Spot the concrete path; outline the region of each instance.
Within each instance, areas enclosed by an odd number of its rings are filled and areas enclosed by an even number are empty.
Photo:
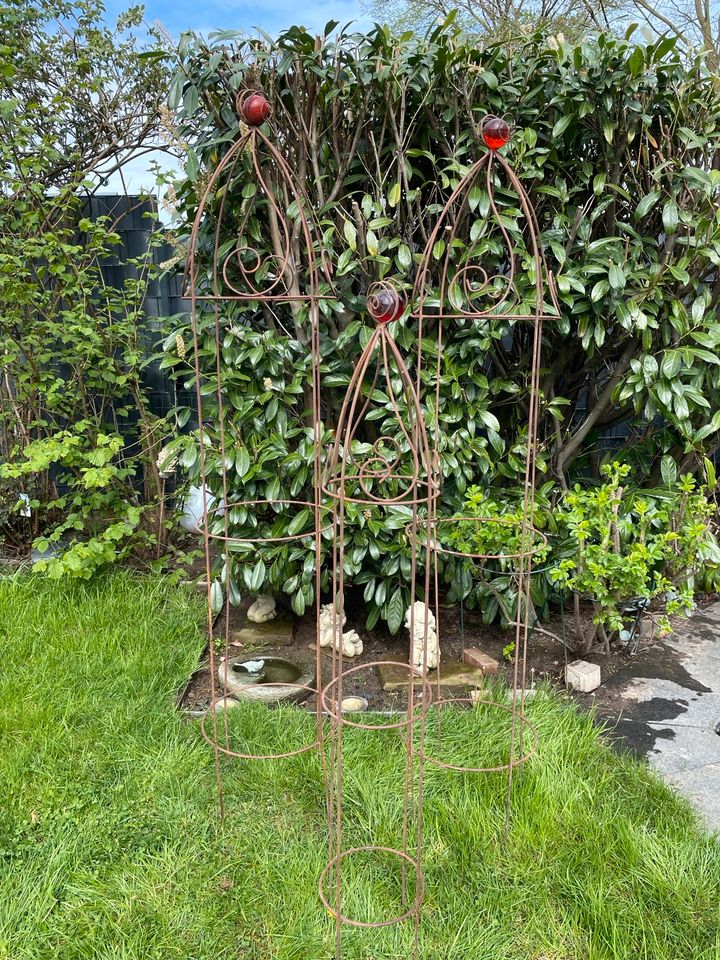
[[[652,767],[692,801],[710,830],[720,830],[720,601],[704,609],[685,622],[681,622],[675,633],[634,658],[596,691],[594,697],[600,715],[614,726],[614,739],[639,756],[646,757]],[[592,695],[584,699],[591,703]]]

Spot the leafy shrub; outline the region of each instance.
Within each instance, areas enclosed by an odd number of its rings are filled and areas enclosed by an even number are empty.
[[[47,437],[30,442],[23,451],[23,459],[2,466],[2,477],[18,479],[45,475],[56,467],[55,480],[59,493],[51,500],[28,499],[27,506],[46,519],[58,518],[49,531],[34,540],[34,547],[42,553],[48,552],[52,543],[59,548],[59,554],[37,560],[34,570],[58,577],[67,574],[89,578],[99,567],[123,558],[136,546],[143,512],[132,487],[133,467],[116,462],[125,442],[122,436],[99,434],[92,441],[88,436],[93,424],[80,420],[72,430],[59,431]]]
[[[463,556],[449,555],[444,564],[446,581],[450,584],[447,599],[454,601],[465,599],[469,608],[481,608],[485,623],[491,623],[498,619],[504,626],[516,620],[518,599],[517,580],[520,564],[520,553],[532,554],[532,566],[536,571],[531,582],[531,599],[534,609],[530,614],[530,623],[538,618],[536,611],[546,612],[550,598],[551,588],[545,569],[552,548],[548,533],[552,536],[557,532],[550,496],[553,485],[549,483],[537,490],[531,523],[535,530],[527,529],[523,536],[523,492],[509,493],[504,500],[491,499],[489,491],[476,486],[468,489],[459,520],[438,526],[437,534],[440,544]],[[487,555],[489,559],[468,559],[472,554]]]
[[[584,489],[577,485],[565,494],[558,520],[566,530],[573,552],[572,556],[561,561],[551,573],[552,580],[593,601],[595,630],[586,635],[577,621],[576,632],[581,651],[586,653],[599,633],[607,647],[610,635],[621,631],[627,618],[624,609],[630,601],[642,601],[667,614],[683,613],[693,609],[694,578],[706,562],[720,562],[720,550],[708,523],[713,508],[691,474],[676,479],[673,463],[668,466],[666,487],[657,491],[624,490],[624,483],[631,469],[628,465],[614,462],[603,468],[604,484]]]
[[[272,138],[303,187],[318,223],[311,240],[331,264],[337,299],[322,301],[320,316],[325,430],[331,435],[353,361],[368,339],[363,298],[370,282],[389,275],[407,287],[413,283],[421,250],[444,202],[482,149],[479,122],[485,112],[513,112],[518,131],[507,151],[536,208],[543,250],[557,279],[563,318],[545,323],[538,456],[540,474],[564,483],[582,470],[598,471],[598,438],[635,414],[643,429],[629,429],[624,455],[644,480],[656,483],[663,455],[681,461],[681,471],[707,469],[720,435],[718,285],[713,281],[720,262],[720,225],[715,214],[720,105],[717,87],[701,59],[687,62],[666,37],[648,45],[603,35],[575,46],[534,35],[516,46],[478,44],[449,25],[439,27],[426,37],[396,36],[383,27],[362,35],[330,31],[318,41],[299,27],[261,40],[222,32],[208,41],[187,33],[180,42],[178,69],[170,92],[180,140],[188,144],[185,176],[173,186],[182,243],[207,180],[243,129],[235,109],[236,94],[245,87],[262,88],[273,105]],[[219,360],[227,409],[231,500],[277,496],[311,500],[308,459],[308,311],[302,306],[264,308],[254,302],[223,306],[219,359],[212,333],[213,313],[198,312],[210,492],[222,497],[215,371]],[[468,486],[514,486],[523,475],[532,329],[499,316],[480,324],[458,321],[445,325],[438,417],[445,515],[458,511]],[[402,536],[360,513],[348,523],[347,577],[365,590],[370,624],[395,615],[408,591]],[[198,239],[200,277],[208,270],[217,226],[222,257],[231,251],[245,222],[261,259],[275,254],[266,207],[258,197],[250,156],[243,157],[229,182],[217,186]],[[253,558],[254,584],[280,586],[299,610],[313,597],[312,557],[302,543]],[[489,195],[479,186],[459,213],[457,258],[482,252],[490,275],[506,272],[505,252],[485,225]],[[497,194],[518,261],[518,297],[530,296],[533,282],[517,200],[509,186],[498,181]],[[394,428],[383,394],[370,398],[368,426],[361,443]],[[190,385],[194,375],[168,338],[164,364]],[[411,359],[417,342],[412,321],[396,323],[396,338]],[[425,395],[433,398],[433,328],[426,330]],[[294,277],[307,275],[307,252],[296,238],[291,252]],[[282,188],[270,156],[260,156],[272,193],[281,198]],[[441,237],[430,265],[430,284],[437,284],[446,247]],[[288,196],[284,211],[293,225],[298,214]],[[197,481],[197,459],[189,467]]]
[[[152,416],[141,374],[142,301],[147,284],[147,263],[139,279],[130,278],[120,289],[104,284],[100,263],[115,250],[119,238],[105,218],[92,222],[78,218],[79,201],[68,188],[45,202],[38,195],[28,211],[16,208],[10,213],[19,234],[0,238],[0,296],[5,304],[2,321],[3,332],[15,334],[5,339],[6,383],[12,385],[12,404],[0,413],[0,422],[7,431],[8,460],[0,466],[0,476],[14,485],[16,509],[28,506],[32,512],[37,549],[46,550],[49,542],[61,548],[52,561],[40,560],[36,569],[87,577],[105,563],[126,557],[131,548],[157,541],[142,518],[152,518],[162,487],[155,461],[162,437],[162,425]],[[38,226],[36,218],[41,209],[48,220]]]
[[[165,427],[150,411],[149,393],[143,380],[145,318],[143,308],[153,253],[125,261],[126,280],[113,287],[102,266],[120,262],[118,224],[109,217],[87,219],[85,202],[98,175],[110,172],[119,159],[153,139],[165,74],[161,53],[144,45],[137,32],[142,12],[134,8],[113,28],[104,23],[104,8],[94,0],[63,4],[17,0],[0,8],[0,26],[4,43],[0,85],[0,337],[3,369],[0,384],[0,439],[3,503],[12,509],[2,516],[7,541],[27,549],[29,539],[43,552],[52,544],[58,552],[36,564],[39,570],[88,578],[97,568],[157,542],[164,529],[160,504],[164,491],[156,459]]]

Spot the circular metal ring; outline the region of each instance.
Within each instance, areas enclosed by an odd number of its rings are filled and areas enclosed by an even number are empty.
[[[214,703],[203,713],[200,724],[202,736],[213,748],[217,748],[220,752],[230,757],[247,760],[277,760],[290,758],[310,751],[319,748],[319,742],[317,738],[311,743],[291,751],[274,754],[248,754],[235,751],[215,740],[206,730],[206,721],[209,714],[216,713]],[[275,682],[262,685],[266,687],[291,687],[298,690],[307,691],[308,695],[316,694],[317,690],[313,687],[286,682]],[[237,702],[258,703],[262,701],[249,699],[245,701],[240,700]]]
[[[418,862],[406,853],[389,847],[379,846],[361,846],[347,849],[334,857],[328,862],[322,872],[319,882],[319,894],[321,901],[333,918],[346,925],[365,928],[378,928],[392,925],[402,922],[418,912],[423,899],[425,890],[425,881],[423,872]],[[416,888],[414,901],[408,910],[397,916],[381,921],[375,922],[355,920],[344,915],[331,906],[324,889],[325,880],[330,870],[345,858],[363,852],[390,854],[410,864],[416,875]]]
[[[529,549],[513,553],[497,553],[487,554],[465,553],[440,546],[435,536],[431,536],[430,546],[436,553],[468,559],[489,560],[501,560],[528,559],[536,555],[548,545],[548,536],[529,523],[525,523],[525,527],[530,534],[540,538],[540,543],[536,544]],[[523,528],[523,522],[503,517],[445,517],[433,519],[423,525],[428,527],[433,531],[442,524],[471,522],[476,523],[496,523],[502,526],[514,528]]]
[[[328,700],[328,692],[342,680],[360,671],[379,666],[395,666],[405,668],[408,672],[408,677],[413,674],[421,678],[422,697],[418,699],[418,717],[425,711],[432,701],[432,687],[427,675],[421,669],[410,664],[397,661],[381,660],[361,664],[342,672],[341,676],[335,677],[323,688],[320,694],[322,707],[331,718],[346,726],[367,730],[389,730],[402,729],[409,726],[417,720],[415,712],[399,721],[394,723],[374,724],[363,723],[348,719],[348,714],[343,714],[337,700]]]
[[[397,475],[382,477],[382,484],[394,480],[401,482],[408,482],[406,488],[394,497],[385,497],[379,496],[375,498],[367,494],[356,497],[349,496],[345,491],[348,485],[353,483],[362,489],[363,476],[358,475],[347,475],[343,478],[339,476],[329,478],[322,484],[322,492],[335,500],[347,502],[366,507],[380,506],[384,507],[403,506],[421,506],[437,499],[440,492],[440,487],[435,481],[419,480],[407,475]]]
[[[228,511],[238,507],[256,507],[264,505],[282,505],[306,508],[312,512],[313,528],[296,534],[279,537],[268,536],[256,537],[247,537],[227,535],[210,531],[208,525],[208,536],[213,539],[231,543],[257,544],[262,543],[280,543],[300,540],[316,536],[316,531],[314,525],[314,513],[316,505],[314,502],[288,499],[258,499],[260,500],[232,501],[228,504],[220,503],[208,509],[206,514],[207,518],[221,510]],[[332,523],[319,530],[321,535],[332,529]],[[321,512],[330,510],[329,506],[319,506]]]
[[[413,747],[413,751],[420,759],[443,769],[464,773],[491,773],[508,771],[522,764],[537,752],[539,745],[539,736],[537,730],[521,712],[515,711],[514,718],[529,730],[533,738],[533,744],[530,750],[506,763],[488,767],[476,766],[465,766],[442,761],[428,754],[424,748],[420,749]],[[465,703],[475,707],[482,705],[496,707],[513,716],[513,708],[492,700],[482,699],[474,700],[468,697],[439,699],[431,706],[440,707],[452,704]],[[426,730],[430,719],[426,717]]]

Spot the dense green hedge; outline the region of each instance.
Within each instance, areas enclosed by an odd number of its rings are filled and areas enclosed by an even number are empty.
[[[171,95],[182,140],[189,144],[185,178],[175,185],[180,234],[186,234],[207,176],[242,131],[233,104],[242,87],[262,88],[274,104],[271,136],[301,180],[320,222],[314,239],[332,261],[338,301],[324,306],[321,318],[326,391],[322,402],[330,434],[344,386],[370,329],[362,310],[367,285],[385,275],[412,284],[419,254],[443,203],[468,165],[482,152],[478,124],[485,112],[512,113],[518,130],[507,152],[536,206],[545,254],[557,278],[563,312],[561,321],[545,324],[540,434],[542,479],[564,486],[573,475],[599,469],[599,435],[635,416],[624,456],[636,466],[637,479],[656,479],[663,455],[671,454],[685,468],[701,471],[718,443],[720,394],[717,358],[720,233],[716,204],[719,182],[720,90],[702,62],[685,63],[667,38],[649,46],[603,36],[574,48],[537,35],[521,46],[482,46],[447,26],[422,39],[378,29],[366,35],[335,32],[317,40],[299,28],[258,40],[222,33],[209,40],[184,36]],[[240,499],[308,494],[310,442],[307,425],[308,318],[304,310],[261,309],[252,305],[224,309],[221,347],[231,495]],[[531,330],[500,318],[485,323],[454,322],[446,331],[440,413],[445,511],[457,507],[470,483],[511,489],[522,475]],[[348,575],[364,588],[372,622],[382,615],[396,627],[407,575],[401,516],[383,521],[358,514],[348,528]],[[283,589],[299,612],[313,597],[313,557],[303,546],[268,550],[244,570],[247,586]],[[249,165],[213,197],[199,246],[208,265],[220,194],[226,195],[221,237],[226,253],[253,198],[254,173]],[[211,487],[220,492],[220,461],[214,417],[215,353],[211,314],[201,314],[201,361],[204,369]],[[486,212],[487,198],[481,189],[472,197],[459,232],[478,246],[490,265],[502,269],[504,252],[496,240],[474,222]],[[508,228],[526,269],[517,201],[504,184],[497,184]],[[173,332],[166,342],[165,364],[187,383],[193,377]],[[394,430],[386,396],[373,397],[371,421],[379,434]],[[267,243],[262,203],[251,226],[257,247]],[[402,320],[395,336],[411,354],[415,326]],[[183,462],[197,478],[197,454],[183,439]],[[234,529],[257,519],[237,510],[230,514]],[[265,173],[275,185],[278,174],[267,157]],[[525,268],[519,277],[520,295],[531,280]],[[302,244],[295,245],[296,266],[302,274]],[[189,328],[177,330],[189,343]]]

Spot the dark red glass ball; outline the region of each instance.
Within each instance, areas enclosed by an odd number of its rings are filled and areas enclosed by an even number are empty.
[[[375,290],[367,299],[367,310],[378,324],[386,324],[400,318],[405,308],[405,299],[394,287],[386,286]]]
[[[490,149],[497,150],[506,144],[511,138],[511,130],[509,124],[501,118],[494,117],[487,120],[482,127],[482,132],[483,140]]]
[[[249,126],[260,126],[270,117],[271,111],[270,104],[262,94],[254,93],[246,97],[242,104],[242,110],[243,118]]]

